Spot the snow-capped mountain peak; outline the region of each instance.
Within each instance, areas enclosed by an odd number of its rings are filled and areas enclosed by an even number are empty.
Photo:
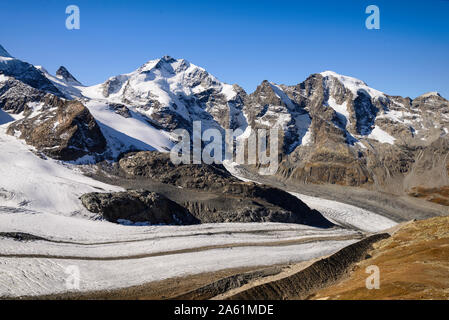
[[[77,86],[80,86],[81,84],[64,66],[60,66],[56,73],[56,77],[60,79],[65,81],[66,83]]]
[[[41,70],[39,70],[34,66],[28,63],[13,57],[0,45],[0,74],[5,77],[9,77],[19,81],[31,87],[45,92],[49,92],[58,96],[62,96],[62,93],[56,88],[52,82],[47,79]]]
[[[45,74],[46,73],[48,73],[47,68],[46,70],[43,66],[39,65],[35,65],[34,67],[40,71]]]
[[[226,121],[233,121],[230,116],[228,120],[222,115],[225,113],[237,113],[234,109],[239,90],[235,87],[220,81],[204,69],[183,59],[177,59],[167,56],[158,59],[149,61],[134,71],[129,73],[115,76],[110,78],[105,83],[81,89],[82,95],[89,98],[106,101],[112,103],[120,103],[134,108],[139,112],[153,120],[166,129],[172,129],[179,126],[188,128],[195,119],[202,120],[205,127],[213,126],[220,127],[219,123],[223,122],[220,126],[227,127]],[[232,106],[228,105],[230,101]]]
[[[0,56],[3,57],[12,58],[12,57],[6,50],[5,48],[4,50],[4,47],[0,45]]]
[[[427,93],[426,93],[418,97],[419,98],[437,97],[443,97],[437,92],[429,92]]]
[[[367,86],[367,84],[363,81],[359,79],[352,77],[339,74],[333,71],[328,70],[320,73],[323,77],[327,77],[331,76],[336,78],[342,82],[344,84],[352,85],[357,86]]]
[[[342,75],[332,71],[325,71],[320,73],[326,81],[327,79],[333,78],[337,79],[346,89],[350,90],[353,94],[354,98],[357,97],[359,90],[362,90],[368,94],[373,98],[385,97],[384,93],[378,90],[374,89],[370,87],[363,81],[359,79],[353,77]]]

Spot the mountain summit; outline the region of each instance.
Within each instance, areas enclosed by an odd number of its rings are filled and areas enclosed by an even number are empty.
[[[64,66],[60,66],[56,73],[56,77],[63,80],[67,83],[76,86],[80,86],[81,84]]]
[[[10,58],[12,57],[0,44],[0,56],[2,57],[6,57]]]

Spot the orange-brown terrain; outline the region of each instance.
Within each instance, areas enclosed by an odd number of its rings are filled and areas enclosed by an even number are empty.
[[[449,186],[443,186],[445,187],[435,188],[414,187],[409,194],[410,195],[414,197],[421,198],[441,205],[448,206],[449,206]]]
[[[372,250],[368,253],[371,257],[356,264],[349,276],[333,285],[318,291],[310,299],[449,299],[449,217],[439,217],[426,220],[407,223],[395,232],[392,237],[385,239],[374,244]],[[380,272],[380,288],[368,290],[364,282],[371,275],[364,272],[369,265],[378,265]]]

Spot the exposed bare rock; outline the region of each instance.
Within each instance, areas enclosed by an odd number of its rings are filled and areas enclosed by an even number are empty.
[[[247,94],[240,86],[223,83],[203,69],[182,59],[175,59],[168,56],[149,61],[133,72],[112,77],[102,84],[81,92],[75,78],[62,66],[55,75],[67,85],[61,87],[58,81],[47,73],[12,57],[2,48],[0,91],[0,107],[7,112],[29,114],[52,93],[56,96],[55,86],[72,98],[96,100],[100,96],[109,104],[111,111],[126,117],[139,114],[157,129],[171,132],[180,128],[187,129],[191,134],[193,121],[201,121],[202,130],[213,128],[223,133],[227,129],[239,129],[247,133],[252,130],[277,128],[279,133],[279,169],[276,174],[280,178],[308,184],[333,184],[368,188],[400,195],[408,194],[414,187],[439,188],[448,185],[446,161],[449,150],[447,143],[437,142],[449,140],[449,102],[436,92],[427,93],[414,99],[386,94],[370,87],[364,81],[329,71],[310,75],[306,80],[293,86],[281,85],[263,81],[252,94]],[[214,175],[214,179],[202,179],[201,175],[209,175],[209,171],[217,171],[219,167],[192,167],[168,168],[168,173],[163,172],[151,173],[151,160],[144,169],[137,165],[132,165],[132,170],[146,170],[145,176],[167,183],[175,182],[182,187],[196,187],[209,188],[213,185],[223,185],[222,173]],[[90,141],[85,141],[86,149],[92,148]],[[200,176],[188,177],[190,171]],[[48,144],[44,148],[61,147]],[[82,95],[95,92],[90,98]],[[34,119],[47,123],[43,117]],[[33,122],[30,118],[20,123]],[[92,123],[86,117],[87,127]],[[82,149],[81,142],[75,148]],[[435,161],[429,160],[435,155]]]
[[[39,111],[36,116],[33,112],[23,119],[12,123],[8,128],[7,133],[23,139],[29,144],[37,148],[37,150],[52,158],[61,160],[70,161],[75,160],[86,155],[92,155],[104,153],[106,146],[106,141],[98,125],[87,108],[77,101],[68,101],[62,100],[54,96],[46,96],[37,107]]]
[[[307,133],[308,139],[302,140],[294,150],[283,155],[277,174],[286,179],[291,179],[306,183],[320,184],[325,183],[353,186],[364,186],[401,195],[407,193],[410,187],[424,181],[436,187],[447,184],[446,160],[449,150],[447,143],[440,143],[448,140],[449,126],[449,102],[436,93],[429,93],[414,99],[388,95],[370,88],[363,81],[329,72],[311,75],[303,82],[295,86],[279,86],[294,104],[307,111],[311,118]],[[277,100],[282,94],[270,96],[266,90],[256,90],[254,99],[262,106],[261,101],[269,101],[272,105],[279,104]],[[279,118],[275,116],[268,124],[273,126]]]
[[[241,110],[246,93],[239,87],[222,83],[203,69],[192,64],[185,60],[165,56],[159,59],[149,61],[132,73],[111,77],[101,85],[103,96],[111,101],[134,106],[140,112],[146,116],[158,126],[169,131],[180,128],[192,131],[192,121],[201,121],[204,127],[213,127],[221,130],[228,127],[235,128],[245,125]],[[152,90],[146,90],[149,86]]]
[[[0,108],[7,112],[14,114],[18,114],[22,112],[28,112],[32,109],[29,105],[29,103],[37,103],[44,99],[51,99],[51,95],[39,90],[32,87],[26,84],[11,77],[8,77],[8,80],[0,82]]]
[[[161,224],[180,225],[195,224],[199,221],[193,217],[187,210],[176,203],[159,194],[152,192],[140,190],[130,190],[125,192],[111,193],[93,193],[85,194],[80,198],[83,204],[89,211],[100,214],[109,221],[116,222],[121,219],[133,222],[148,222],[152,224]]]
[[[221,165],[189,164],[176,165],[171,162],[170,157],[168,153],[152,152],[139,152],[135,153],[129,153],[123,156],[119,162],[120,167],[128,177],[135,178],[148,178],[165,183],[187,188],[210,189],[216,189],[221,188],[232,182],[238,182],[239,180],[235,178]]]
[[[114,103],[109,103],[109,105],[110,109],[114,111],[116,113],[124,117],[125,118],[129,118],[132,116],[128,107],[122,104]]]
[[[64,66],[60,66],[56,72],[56,76],[61,79],[65,82],[71,85],[78,86],[82,85],[81,84]]]

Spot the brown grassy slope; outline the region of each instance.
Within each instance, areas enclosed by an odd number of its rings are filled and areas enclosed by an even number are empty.
[[[438,217],[426,220],[412,222],[403,226],[390,238],[374,244],[374,248],[370,253],[372,257],[357,264],[348,278],[338,283],[317,292],[311,299],[449,299],[449,217]],[[365,282],[369,274],[365,273],[366,266],[377,265],[380,270],[380,289],[367,290]]]
[[[414,197],[421,198],[422,198],[428,201],[430,201],[441,205],[448,206],[449,206],[449,186],[442,186],[444,187],[437,188],[433,188],[415,187],[410,190],[412,191],[408,194]]]

